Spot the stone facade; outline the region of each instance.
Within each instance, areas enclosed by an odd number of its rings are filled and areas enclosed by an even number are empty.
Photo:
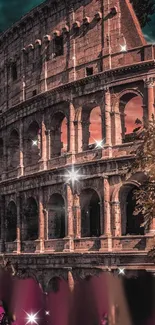
[[[126,174],[134,159],[140,140],[127,142],[125,134],[125,107],[132,98],[139,96],[143,104],[143,122],[145,126],[154,111],[154,94],[155,48],[145,42],[138,22],[129,0],[84,0],[58,1],[47,1],[33,10],[0,36],[0,105],[1,109],[0,124],[0,187],[1,239],[0,244],[1,260],[5,254],[18,267],[20,275],[36,277],[46,291],[51,278],[59,276],[67,280],[72,271],[73,279],[97,274],[109,268],[116,270],[120,267],[133,271],[144,269],[154,272],[154,266],[147,253],[154,244],[154,223],[147,229],[140,228],[140,220],[134,226],[129,217],[132,213],[127,206],[131,206],[131,191],[140,186],[145,176],[140,172],[128,178]],[[97,107],[100,111],[101,139],[105,139],[104,147],[90,146],[90,114]],[[66,183],[65,175],[74,165],[75,171],[79,170],[80,180],[73,185],[71,182]],[[61,125],[66,118],[67,147],[64,152]]]

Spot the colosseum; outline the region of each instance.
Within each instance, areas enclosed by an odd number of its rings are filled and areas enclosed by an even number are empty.
[[[23,17],[9,29],[0,35],[0,168],[0,209],[1,219],[0,260],[7,258],[18,267],[18,272],[22,275],[35,277],[46,291],[53,278],[59,277],[65,280],[70,279],[84,278],[89,275],[95,275],[109,269],[115,272],[122,268],[129,274],[136,274],[137,270],[146,270],[154,273],[155,267],[148,255],[148,251],[153,247],[155,228],[155,220],[147,230],[143,224],[142,215],[134,216],[133,189],[139,188],[144,178],[143,172],[136,173],[127,178],[127,171],[135,158],[136,149],[139,143],[135,130],[137,126],[145,125],[154,112],[155,46],[146,43],[134,11],[129,0],[83,0],[61,1],[47,0]]]

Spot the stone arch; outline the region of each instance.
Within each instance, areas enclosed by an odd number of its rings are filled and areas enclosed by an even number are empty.
[[[136,219],[135,224],[139,222],[139,225],[137,229],[137,231],[133,231],[133,234],[139,234],[144,234],[144,228],[139,226],[142,225],[143,223],[143,219],[142,215],[134,216],[133,213],[134,206],[136,202],[131,202],[133,191],[140,188],[144,181],[146,181],[147,177],[143,172],[138,172],[134,174],[127,180],[128,181],[122,183],[115,186],[111,196],[111,202],[119,204],[120,208],[120,213],[121,231],[122,235],[126,235],[127,233],[127,205],[132,207],[132,211],[130,212],[133,218],[133,224]],[[127,196],[130,195],[129,197]],[[114,218],[115,220],[115,215]]]
[[[38,206],[37,202],[34,197],[29,197],[26,202],[25,207],[23,212],[22,233],[23,240],[27,241],[30,240],[37,240],[39,235],[39,215]]]
[[[133,90],[127,90],[123,92],[122,92],[119,97],[119,110],[121,122],[121,126],[122,142],[130,142],[134,140],[137,133],[136,133],[143,125],[143,119],[144,115],[143,108],[143,97],[142,97],[140,92]]]
[[[20,153],[20,149],[19,147],[20,143],[19,134],[17,130],[15,129],[13,129],[10,134],[9,136],[8,147],[8,167],[11,168],[15,168],[19,165]]]
[[[140,213],[136,216],[134,215],[134,211],[136,206],[136,202],[134,198],[134,191],[139,189],[139,187],[136,183],[132,182],[127,182],[129,183],[126,183],[120,188],[119,197],[121,213],[122,234],[123,235],[143,235],[144,233],[144,228],[142,225],[144,221],[144,216]]]
[[[96,237],[100,236],[101,232],[101,210],[100,206],[101,202],[98,192],[91,188],[86,188],[88,189],[83,189],[80,194],[80,198],[81,218],[81,236],[84,237]]]
[[[57,276],[54,276],[56,277],[52,277],[49,281],[48,283],[47,290],[48,292],[52,292],[57,293],[60,289],[60,281],[64,281],[61,277]]]
[[[51,119],[51,124],[50,128],[51,132],[51,158],[54,157],[60,156],[62,153],[66,153],[69,149],[68,148],[68,142],[69,144],[68,138],[69,134],[68,129],[68,121],[66,116],[63,111],[58,111],[54,113]]]
[[[124,89],[118,94],[117,99],[118,102],[121,98],[121,97],[129,93],[131,94],[135,94],[135,96],[142,96],[140,97],[144,98],[144,95],[140,90],[132,88],[126,88],[128,89]]]
[[[63,197],[60,193],[53,193],[50,197],[50,199],[48,203],[48,239],[64,238],[66,233],[66,226],[65,205],[65,201]]]
[[[26,132],[25,138],[24,141],[24,166],[34,165],[35,164],[39,161],[41,153],[41,130],[37,121],[33,120],[30,124]]]
[[[96,146],[96,141],[101,141],[103,137],[103,133],[102,116],[101,107],[96,101],[91,103],[83,104],[81,114],[79,111],[79,116],[81,115],[82,131],[82,147],[83,151],[91,149],[94,149]],[[98,123],[98,125],[97,129],[94,127],[97,125]]]
[[[6,230],[5,237],[7,242],[12,242],[16,240],[17,236],[17,207],[14,201],[13,200],[9,202],[6,212]]]

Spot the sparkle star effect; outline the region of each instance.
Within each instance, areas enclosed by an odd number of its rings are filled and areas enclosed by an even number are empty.
[[[125,275],[125,269],[123,268],[119,268],[118,271],[119,271],[119,275]]]
[[[95,140],[96,145],[95,148],[96,149],[100,149],[98,148],[103,149],[104,145],[105,139],[101,140]]]
[[[127,52],[127,45],[125,43],[124,45],[120,45],[121,49],[121,52]]]
[[[28,314],[30,313],[25,312],[27,315],[27,323],[25,324],[37,324],[38,325],[37,320],[38,320],[37,316],[39,312],[38,310],[38,312],[34,314],[35,313]]]
[[[45,315],[48,315],[49,317],[50,313],[49,311],[45,311]]]
[[[79,170],[75,170],[74,165],[72,165],[72,167],[71,171],[69,170],[67,170],[67,173],[68,174],[64,175],[66,179],[66,183],[67,183],[71,182],[74,187],[76,181],[77,183],[82,175],[79,174]]]
[[[37,146],[38,145],[38,141],[36,140],[32,140],[32,146]]]

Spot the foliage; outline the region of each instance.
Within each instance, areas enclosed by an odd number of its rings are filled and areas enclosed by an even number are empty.
[[[155,12],[155,4],[154,0],[130,0],[130,1],[132,4],[136,13],[138,19],[142,28],[151,21],[150,15],[151,17]]]
[[[147,128],[142,130],[138,139],[143,140],[141,144],[138,148],[136,154],[136,159],[132,167],[132,172],[142,171],[146,174],[146,178],[140,188],[134,192],[134,196],[136,200],[136,208],[134,214],[137,215],[141,212],[144,216],[145,224],[149,224],[155,215],[155,163],[154,165],[155,159],[155,120],[153,116],[152,119],[148,124]]]

